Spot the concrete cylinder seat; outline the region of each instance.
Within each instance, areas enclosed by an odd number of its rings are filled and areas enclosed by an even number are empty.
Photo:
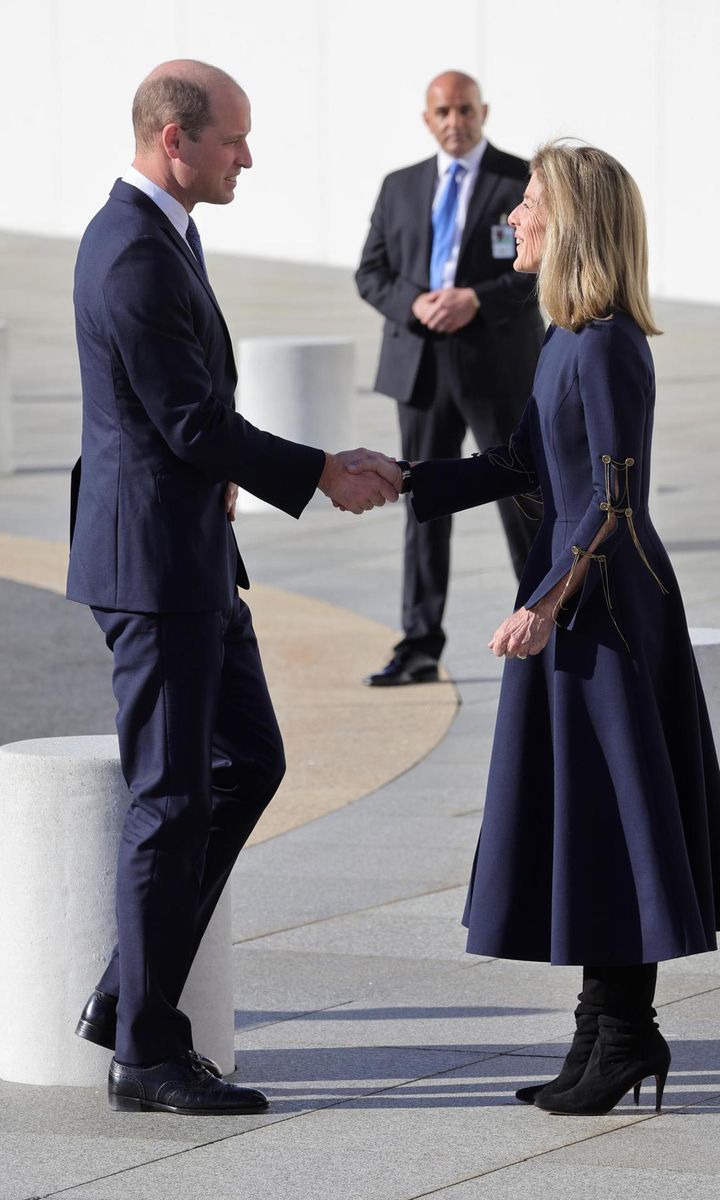
[[[701,679],[716,748],[720,755],[720,628],[694,627],[689,630],[691,640]]]
[[[52,737],[1,745],[0,751],[0,1078],[25,1084],[98,1085],[105,1081],[111,1052],[75,1037],[74,1031],[81,1009],[100,976],[115,940],[115,884],[117,849],[129,794],[120,767],[117,739],[113,736]],[[179,1005],[192,1021],[196,1049],[217,1061],[226,1074],[234,1069],[234,1013],[232,996],[230,887],[226,888],[206,934]]]
[[[354,343],[346,338],[311,336],[267,336],[241,339],[238,343],[238,378],[237,408],[253,425],[291,440],[336,452],[352,447],[352,408],[354,396]],[[276,511],[248,492],[240,492],[239,504],[241,511],[250,512]],[[311,504],[329,505],[326,497],[315,496]]]

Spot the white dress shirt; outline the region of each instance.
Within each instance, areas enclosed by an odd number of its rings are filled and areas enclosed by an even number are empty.
[[[189,215],[184,206],[166,191],[153,182],[131,165],[127,169],[122,177],[122,181],[140,190],[154,202],[166,216],[183,239],[187,242],[187,232]]]
[[[466,221],[469,202],[477,177],[483,155],[488,141],[484,138],[463,157],[456,159],[447,154],[444,150],[440,149],[437,156],[438,177],[433,205],[434,210],[443,194],[447,173],[457,161],[466,168],[466,172],[460,184],[455,228],[451,252],[443,267],[443,287],[450,287],[454,285],[460,246]]]

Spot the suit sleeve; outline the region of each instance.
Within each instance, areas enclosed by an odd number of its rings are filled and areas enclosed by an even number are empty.
[[[582,589],[563,603],[556,613],[557,623],[568,629],[574,628],[582,608],[599,584],[603,587],[610,612],[613,581],[612,564],[620,548],[631,539],[648,569],[654,575],[636,535],[633,517],[642,509],[642,474],[646,453],[647,421],[653,385],[652,371],[626,333],[611,322],[589,326],[584,334],[579,356],[578,383],[583,410],[592,483],[592,493],[584,513],[573,531],[572,544],[556,558],[547,574],[523,604],[529,608],[573,570],[581,557],[592,559]],[[615,528],[591,554],[589,548],[602,526],[615,515]],[[656,582],[665,590],[656,575]]]
[[[534,298],[537,276],[516,272],[512,269],[491,280],[486,280],[472,285],[480,303],[479,314],[490,324],[499,322],[517,314],[519,306]]]
[[[215,395],[202,344],[196,333],[186,273],[175,249],[154,237],[144,237],[129,245],[114,262],[103,283],[104,305],[117,363],[148,416],[174,454],[214,483],[229,479],[270,504],[294,516],[299,516],[315,490],[325,462],[324,451],[294,443],[256,428]]]
[[[412,313],[412,303],[428,287],[403,277],[391,267],[388,251],[388,209],[390,204],[388,179],[383,184],[371,218],[370,227],[355,277],[359,293],[363,299],[388,319],[400,326],[416,331],[421,327]]]
[[[513,434],[508,445],[495,447],[467,459],[429,460],[414,467],[412,473],[412,503],[417,519],[422,522],[448,515],[506,497],[531,494],[535,500],[538,484],[529,436],[530,406],[529,402],[518,427]]]
[[[481,305],[480,312],[484,319],[490,324],[496,323],[517,314],[519,307],[534,297],[536,285],[536,276],[517,272],[513,269],[512,262],[508,259],[508,269],[494,278],[486,279],[472,285]],[[522,200],[526,181],[522,179],[506,179],[509,190],[505,200],[506,207],[505,211],[509,214]]]

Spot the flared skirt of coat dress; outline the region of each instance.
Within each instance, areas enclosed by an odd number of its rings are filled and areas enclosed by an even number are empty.
[[[609,618],[601,588],[594,590],[592,611],[573,632],[557,628],[541,655],[505,663],[482,827],[463,921],[468,929],[468,951],[483,955],[566,964],[627,964],[653,962],[715,949],[720,907],[720,775],[706,708],[676,582],[667,596],[649,592],[639,575],[637,588],[628,590],[623,617],[629,650]]]

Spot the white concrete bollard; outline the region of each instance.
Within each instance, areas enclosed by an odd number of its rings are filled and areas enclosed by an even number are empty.
[[[0,1078],[20,1083],[54,1085],[101,1085],[106,1077],[111,1052],[73,1035],[80,1011],[99,978],[115,940],[115,874],[119,837],[129,795],[120,768],[117,738],[113,736],[53,737],[0,746]],[[225,889],[197,956],[180,1005],[192,1021],[195,1046],[218,1062],[225,1073],[234,1070],[234,1011],[232,994],[230,888]]]
[[[9,343],[9,329],[6,322],[0,320],[0,476],[12,474],[14,468],[13,447],[12,399],[10,382]]]
[[[715,744],[720,756],[720,628],[690,628],[689,632],[702,683],[703,690],[707,704]]]
[[[238,344],[238,371],[237,407],[244,417],[258,427],[288,439],[335,452],[352,448],[354,385],[354,342],[340,337],[259,337],[242,339]],[[239,510],[246,512],[263,512],[276,511],[250,493],[240,491]],[[328,507],[329,501],[323,495],[317,495],[310,503]]]

